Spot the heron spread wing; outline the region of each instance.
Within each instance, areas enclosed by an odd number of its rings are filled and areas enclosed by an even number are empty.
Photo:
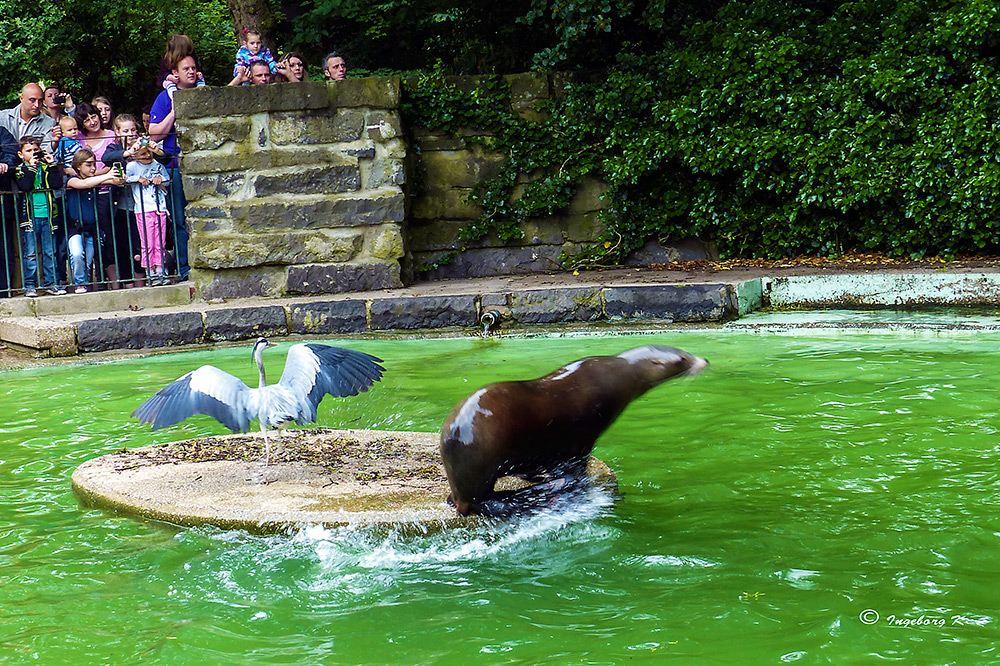
[[[250,418],[255,417],[250,411],[251,390],[245,383],[232,375],[212,366],[206,365],[186,374],[157,392],[131,414],[144,424],[151,423],[153,430],[175,424],[195,414],[206,414],[216,419],[232,431],[247,432]]]
[[[325,395],[329,394],[338,397],[354,396],[369,389],[375,382],[380,380],[384,369],[379,358],[362,352],[319,344],[306,343],[290,346],[285,365],[279,384],[285,387],[295,395],[299,402],[301,419],[311,423],[315,421],[317,407]]]

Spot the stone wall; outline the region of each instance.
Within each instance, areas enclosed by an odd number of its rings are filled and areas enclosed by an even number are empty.
[[[497,175],[504,164],[504,156],[484,150],[480,143],[466,143],[466,138],[489,136],[482,130],[467,128],[459,136],[437,133],[417,126],[410,128],[416,144],[412,166],[416,173],[411,194],[407,241],[407,248],[414,277],[426,279],[493,276],[559,270],[561,256],[575,254],[586,246],[597,242],[604,228],[598,216],[605,206],[601,196],[607,187],[597,180],[584,181],[567,210],[559,215],[531,220],[519,226],[524,234],[519,240],[501,241],[494,232],[476,241],[463,240],[458,232],[481,214],[481,210],[467,201],[476,184]],[[559,74],[531,73],[506,76],[512,92],[512,108],[528,120],[539,119],[538,103],[558,93],[566,81]],[[481,83],[479,77],[449,77],[449,83],[468,91]]]
[[[494,233],[475,241],[461,239],[460,230],[478,217],[481,211],[467,200],[476,185],[503,170],[505,158],[466,138],[489,136],[485,131],[469,128],[456,135],[436,133],[420,127],[402,128],[399,114],[401,83],[396,77],[244,87],[205,87],[176,92],[176,102],[190,240],[189,257],[192,278],[206,299],[358,291],[392,288],[417,280],[522,274],[558,270],[562,259],[598,242],[604,229],[601,217],[606,186],[596,178],[582,183],[568,208],[559,214],[522,223],[523,238],[503,242]],[[540,119],[539,103],[563,90],[565,75],[534,73],[509,76],[513,110],[529,120]],[[702,243],[665,247],[653,242],[636,254],[634,261],[643,264],[712,256]],[[483,83],[479,77],[453,77],[449,81],[469,90]]]
[[[206,299],[369,290],[400,287],[400,260],[403,256],[404,193],[406,145],[401,137],[398,78],[351,79],[332,85],[318,82],[244,87],[205,87],[176,92],[177,124],[187,202],[186,214],[191,236],[189,255],[192,278]]]

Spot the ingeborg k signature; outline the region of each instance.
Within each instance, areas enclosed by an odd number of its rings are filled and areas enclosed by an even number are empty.
[[[866,625],[874,625],[880,622],[885,625],[896,627],[934,627],[941,628],[947,625],[954,626],[972,625],[981,626],[988,624],[989,620],[985,618],[971,617],[959,614],[953,614],[949,616],[929,616],[923,613],[918,617],[910,617],[891,614],[882,618],[876,609],[864,609],[859,615],[860,621]]]

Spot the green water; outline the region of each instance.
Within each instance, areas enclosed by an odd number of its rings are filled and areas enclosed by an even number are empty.
[[[490,380],[535,377],[583,355],[611,353],[648,343],[671,344],[711,360],[705,375],[666,383],[633,404],[594,450],[619,473],[622,496],[613,501],[600,493],[569,507],[509,525],[407,537],[377,531],[309,529],[272,537],[141,523],[80,508],[70,488],[70,473],[80,462],[118,449],[226,431],[205,416],[154,434],[126,417],[148,394],[196,365],[210,362],[251,381],[255,376],[246,347],[97,365],[76,365],[0,374],[0,664],[613,664],[634,663],[731,664],[824,663],[987,664],[1000,662],[1000,496],[998,416],[998,333],[765,335],[735,331],[693,331],[635,337],[344,342],[385,358],[386,380],[368,395],[321,404],[321,425],[435,431],[455,402]],[[276,378],[286,344],[269,354]]]

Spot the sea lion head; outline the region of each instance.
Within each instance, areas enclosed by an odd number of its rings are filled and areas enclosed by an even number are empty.
[[[641,370],[650,387],[655,386],[667,380],[681,376],[698,374],[708,366],[707,360],[675,348],[658,345],[647,345],[622,352],[616,356],[625,360],[635,367]]]

